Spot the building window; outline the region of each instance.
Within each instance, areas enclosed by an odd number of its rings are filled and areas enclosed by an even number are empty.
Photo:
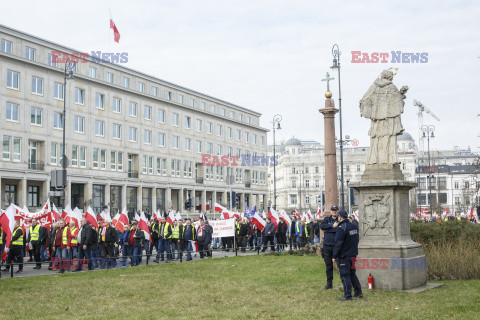
[[[200,105],[200,109],[204,111],[205,111],[206,106],[205,102],[201,102]]]
[[[26,47],[26,53],[25,58],[30,60],[35,61],[36,55],[36,50],[32,48],[28,47]]]
[[[161,123],[165,123],[165,110],[161,109],[158,109],[158,121]]]
[[[309,180],[305,180],[305,188],[309,188]]]
[[[197,153],[202,153],[202,141],[197,140],[196,143],[196,149]]]
[[[75,88],[75,103],[83,105],[84,104],[84,100],[85,96],[84,97],[85,92],[84,90],[79,88]]]
[[[43,93],[43,79],[35,77],[32,77],[32,92],[33,94],[42,95]]]
[[[79,159],[79,166],[82,167],[86,167],[86,147],[80,147],[79,152],[80,150]]]
[[[111,152],[111,170],[123,171],[123,154],[122,152],[112,151]]]
[[[57,67],[57,61],[56,63],[57,59],[56,61],[57,58],[55,57],[50,53],[48,53],[48,59],[47,63],[48,65],[53,67]]]
[[[229,139],[232,139],[233,136],[233,132],[232,128],[228,127],[227,130],[227,135]]]
[[[113,124],[113,138],[116,139],[121,139],[121,125],[117,124]]]
[[[63,129],[63,118],[61,113],[55,112],[54,113],[54,123],[53,121],[54,128],[59,129]]]
[[[166,100],[171,101],[172,99],[172,92],[170,91],[166,91],[166,98],[165,96]]]
[[[190,151],[191,149],[191,139],[187,138],[185,138],[185,151]]]
[[[7,40],[1,39],[1,43],[0,50],[2,52],[11,54],[12,50],[12,42]]]
[[[75,116],[74,119],[74,131],[78,133],[84,133],[84,119],[83,117]]]
[[[261,146],[264,146],[265,141],[265,137],[263,136],[261,136],[260,139],[261,142],[260,143]]]
[[[456,181],[454,183],[454,189],[459,189],[459,183],[460,182]]]
[[[144,133],[144,144],[152,145],[151,144],[151,131],[147,130],[145,130]]]
[[[296,180],[292,180],[292,188],[296,188]]]
[[[145,91],[145,83],[139,82],[138,83],[138,91],[142,93]]]
[[[249,116],[247,116],[247,124],[251,124],[251,117]]]
[[[98,169],[99,167],[99,149],[95,148],[93,149],[92,158],[92,167]]]
[[[223,150],[222,145],[217,145],[217,156],[221,156],[223,152]]]
[[[237,141],[241,141],[241,131],[237,129],[236,132],[236,139]]]
[[[135,117],[137,116],[137,103],[131,102],[129,104],[129,115]]]
[[[241,123],[243,120],[243,115],[241,114],[238,115],[238,119]]]
[[[177,113],[173,113],[172,116],[172,125],[174,126],[178,126],[179,124],[179,114]]]
[[[425,190],[426,188],[426,179],[424,178],[417,178],[418,189],[421,190]]]
[[[51,158],[50,162],[52,165],[56,165],[58,162],[58,144],[54,142],[51,142]]]
[[[64,88],[63,84],[55,82],[54,85],[54,98],[56,99],[63,100],[64,98]]]
[[[41,126],[42,124],[42,109],[32,107],[31,110],[31,124]]]
[[[221,116],[224,117],[226,116],[226,112],[225,108],[222,108],[221,111]]]
[[[230,111],[230,118],[233,119],[234,119],[234,112],[232,111]]]
[[[125,77],[123,79],[123,87],[128,88],[130,87],[130,79]]]
[[[151,120],[152,114],[152,108],[149,106],[145,105],[144,108],[144,119],[149,120]]]
[[[39,207],[39,187],[37,186],[28,186],[28,207]]]
[[[257,136],[258,135],[254,134],[252,136],[252,142],[255,146],[257,143]]]
[[[158,97],[158,87],[152,86],[151,90],[151,94],[156,97],[157,95]]]
[[[186,129],[190,129],[191,127],[191,117],[185,117],[185,127]]]
[[[233,148],[232,147],[228,147],[227,152],[227,154],[230,158],[233,154]]]
[[[7,71],[7,88],[14,89],[19,89],[19,73],[14,71],[8,70]]]
[[[7,101],[6,106],[6,120],[9,121],[13,121],[18,122],[19,120],[19,106],[16,104],[8,103]]]
[[[196,119],[196,131],[201,132],[202,132],[202,120],[198,119]]]
[[[291,194],[290,197],[290,204],[295,205],[297,204],[297,195]]]
[[[121,113],[121,99],[117,98],[114,97],[113,100],[113,112],[117,113]]]
[[[104,136],[104,125],[105,125],[104,121],[96,120],[95,121],[95,135],[98,136]]]
[[[95,79],[97,78],[96,68],[92,67],[89,67],[89,77]]]
[[[93,185],[92,188],[92,208],[94,212],[100,212],[104,209],[105,205],[105,186],[103,185]],[[115,187],[111,185],[112,189]],[[111,194],[113,193],[112,191]]]
[[[107,72],[106,75],[106,82],[111,83],[113,83],[113,77],[114,77],[113,73]]]
[[[99,93],[96,93],[95,98],[95,105],[97,109],[104,109],[104,95]]]
[[[195,106],[195,101],[192,97],[190,100],[190,106],[193,107]]]
[[[245,132],[245,142],[248,143],[249,143],[249,133],[247,132]]]
[[[148,174],[153,174],[153,157],[151,156],[143,156],[143,162],[142,169],[142,173],[145,174],[150,173]]]
[[[212,134],[213,132],[213,124],[211,122],[207,122],[207,132],[208,134]]]
[[[184,98],[183,100],[184,96],[182,95],[178,95],[178,103],[183,104]]]
[[[78,165],[78,146],[72,146],[72,155],[71,164],[72,166],[77,167]]]
[[[216,126],[217,130],[217,136],[222,136],[222,125],[218,125]]]
[[[158,133],[158,146],[163,147],[165,147],[165,134],[163,133]]]
[[[106,151],[105,149],[101,149],[100,152],[100,169],[101,169],[105,170],[106,168]]]
[[[215,113],[216,110],[214,105],[211,105],[210,111],[212,112],[210,113]]]
[[[207,148],[206,153],[209,154],[213,154],[213,143],[207,143]]]
[[[178,149],[179,147],[179,137],[177,136],[172,136],[172,145],[173,149]]]
[[[137,128],[130,127],[129,130],[129,141],[132,142],[136,142],[137,140]]]
[[[318,188],[320,187],[319,180],[315,180],[315,187]]]

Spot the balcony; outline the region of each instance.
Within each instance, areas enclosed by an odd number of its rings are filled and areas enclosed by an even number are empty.
[[[251,188],[251,182],[245,182],[245,187],[247,188]]]
[[[39,171],[43,171],[44,169],[44,163],[41,161],[28,161],[28,169],[33,170]]]
[[[128,178],[133,178],[137,179],[139,178],[139,174],[138,171],[128,171],[127,174],[128,174]]]
[[[196,183],[199,184],[204,184],[204,178],[196,178]]]

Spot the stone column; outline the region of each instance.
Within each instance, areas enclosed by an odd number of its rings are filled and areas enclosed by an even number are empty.
[[[243,212],[245,211],[245,194],[243,191],[240,196],[240,211]]]
[[[136,210],[139,211],[137,210],[143,211],[142,202],[142,190],[143,190],[142,186],[139,186],[137,189],[137,206]]]
[[[196,190],[194,189],[193,188],[190,192],[190,196],[192,203],[192,207],[190,209],[190,213],[193,214],[195,213],[195,206],[196,206],[195,202],[195,198]]]
[[[84,195],[85,201],[89,203],[90,206],[94,205],[93,204],[93,183],[90,181],[84,185]],[[84,211],[86,212],[88,206],[86,207]]]
[[[27,206],[27,179],[24,178],[19,181],[18,194],[18,205],[21,209],[22,208],[25,206]]]
[[[217,201],[217,192],[215,189],[212,194],[212,203],[210,208],[210,212],[214,213],[214,206]]]
[[[268,205],[267,196],[265,193],[263,196],[263,210],[266,212],[268,212]]]
[[[153,213],[156,212],[157,207],[156,206],[157,199],[156,198],[156,188],[157,190],[156,186],[153,186],[152,189],[152,210],[151,214],[153,217]]]
[[[184,188],[180,188],[179,191],[179,207],[177,211],[183,214],[185,202],[184,201],[184,196],[185,190]]]
[[[326,211],[330,211],[331,206],[338,205],[337,167],[335,133],[335,115],[339,110],[334,108],[334,100],[331,99],[332,93],[327,91],[326,95],[327,99],[325,101],[325,108],[319,110],[319,112],[323,114],[324,118],[324,134],[325,156],[325,207]]]
[[[228,191],[223,191],[222,196],[222,205],[226,207],[228,209],[229,209],[228,202],[227,203],[228,195],[227,197]]]
[[[121,199],[122,203],[122,208],[120,208],[120,210],[124,210],[122,209],[127,206],[127,184],[123,184],[122,189]]]
[[[166,212],[168,213],[172,208],[171,191],[173,190],[169,187],[165,189],[165,202]]]
[[[204,213],[206,212],[206,189],[205,189],[200,192],[202,192],[201,195],[201,212]]]

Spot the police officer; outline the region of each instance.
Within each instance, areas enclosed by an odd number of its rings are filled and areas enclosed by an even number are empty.
[[[340,276],[343,286],[344,292],[344,296],[336,299],[341,301],[352,300],[352,295],[351,288],[353,284],[355,294],[354,296],[359,298],[363,297],[360,283],[356,275],[356,270],[352,266],[352,260],[355,259],[358,253],[358,244],[359,240],[358,227],[349,221],[348,214],[344,209],[339,212],[339,222],[335,238],[335,243],[333,251],[333,262],[337,264],[340,272]]]
[[[338,207],[334,205],[331,208],[331,214],[325,217],[322,221],[320,225],[320,229],[324,231],[323,238],[323,256],[326,268],[327,285],[323,289],[332,289],[333,275],[333,263],[332,261],[333,249],[335,242],[335,237],[336,231],[338,224],[337,217]]]

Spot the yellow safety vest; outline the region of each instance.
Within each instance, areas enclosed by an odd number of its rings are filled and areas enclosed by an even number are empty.
[[[63,231],[62,238],[63,245],[68,246],[68,235],[67,233],[69,229],[68,227],[64,227]]]
[[[78,228],[74,227],[72,228],[74,229],[70,228],[70,232],[72,236],[71,244],[78,244],[78,241],[76,237],[73,237],[73,235],[77,229]]]
[[[21,233],[21,234],[19,238],[11,243],[12,245],[17,246],[23,246],[23,229],[21,227],[17,227],[19,228],[15,229],[14,233],[12,234],[12,238],[18,231],[19,229]]]
[[[175,239],[179,239],[179,226],[177,225],[178,226],[173,226],[172,234],[172,238]],[[165,233],[165,228],[164,231]]]
[[[164,229],[163,230],[164,234],[163,239],[168,239],[172,238],[172,235],[171,235],[168,237],[165,236],[168,234],[168,229],[169,227],[171,231],[172,230],[171,226],[167,221],[164,226]],[[161,229],[161,225],[160,225],[159,229],[159,230]]]
[[[0,225],[0,244],[3,244],[3,230]]]
[[[36,227],[31,226],[30,229],[30,240],[33,241],[38,241],[39,237],[39,230],[40,226],[38,225],[34,226]]]
[[[305,236],[308,237],[308,229],[307,228],[308,224],[305,224],[305,228],[304,226],[305,232]]]
[[[182,236],[183,239],[188,240],[193,240],[195,236],[195,226],[193,225],[191,225],[192,231],[192,239],[185,239],[185,229],[187,228],[186,224],[183,229]]]

